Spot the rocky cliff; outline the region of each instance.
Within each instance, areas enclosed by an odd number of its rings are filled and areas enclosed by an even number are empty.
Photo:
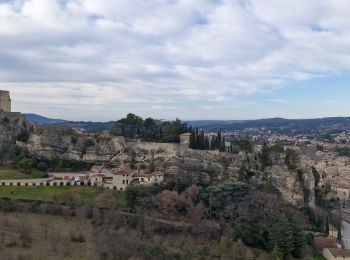
[[[0,113],[0,147],[2,152],[13,148],[15,143],[24,149],[30,154],[39,158],[52,159],[62,158],[60,159],[83,161],[114,168],[126,165],[135,167],[142,171],[150,169],[162,171],[168,174],[175,174],[181,171],[191,171],[199,173],[199,176],[209,176],[214,171],[221,178],[237,179],[242,168],[242,163],[246,160],[242,154],[228,154],[211,151],[201,151],[189,149],[178,144],[142,142],[135,140],[126,140],[122,137],[114,136],[107,132],[103,133],[80,133],[68,128],[53,126],[37,126],[26,123],[22,116],[14,113],[8,114]],[[268,175],[285,200],[299,207],[308,206],[314,206],[314,191],[315,181],[310,167],[303,167],[301,171],[289,170],[285,165],[281,164],[267,168],[264,173],[260,173],[261,177]],[[255,161],[252,165],[259,163]]]
[[[8,153],[13,149],[15,144],[17,140],[21,140],[26,141],[29,135],[28,125],[23,118],[20,113],[0,112],[0,158],[2,162]]]
[[[296,206],[301,207],[308,206],[315,207],[315,180],[312,172],[311,167],[303,167],[299,170],[290,170],[287,166],[279,165],[277,165],[270,167],[266,170],[274,185],[278,189],[285,200]]]

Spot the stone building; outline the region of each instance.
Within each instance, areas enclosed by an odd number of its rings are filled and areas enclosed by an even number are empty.
[[[0,90],[0,112],[11,112],[11,102],[10,95],[9,91]]]
[[[180,135],[180,144],[183,145],[189,146],[190,142],[191,133],[184,133]]]

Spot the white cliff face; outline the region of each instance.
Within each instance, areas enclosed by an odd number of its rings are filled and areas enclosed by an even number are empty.
[[[177,144],[159,143],[143,142],[126,142],[124,137],[113,136],[107,133],[91,134],[79,134],[72,130],[60,127],[52,126],[36,126],[33,130],[27,142],[20,145],[29,151],[30,154],[47,159],[63,158],[62,159],[83,161],[97,163],[108,163],[118,165],[126,163],[130,163],[132,159],[138,162],[146,162],[151,160],[166,161],[170,160],[177,155],[180,146]]]
[[[48,159],[61,158],[71,160],[78,160],[92,162],[109,162],[114,157],[124,151],[125,142],[124,138],[110,136],[106,134],[79,134],[72,130],[60,127],[50,126],[38,126],[34,128],[25,147],[31,154]]]

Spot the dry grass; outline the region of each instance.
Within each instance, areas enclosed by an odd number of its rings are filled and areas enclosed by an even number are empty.
[[[78,259],[90,260],[97,259],[94,245],[92,237],[92,227],[89,221],[85,219],[57,216],[19,213],[7,213],[6,215],[0,212],[0,259],[13,260],[21,259],[22,260],[52,260],[65,259],[69,260]]]

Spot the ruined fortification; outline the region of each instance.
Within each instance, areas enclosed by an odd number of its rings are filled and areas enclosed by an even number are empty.
[[[0,90],[0,112],[11,112],[11,102],[10,95],[9,91]]]

